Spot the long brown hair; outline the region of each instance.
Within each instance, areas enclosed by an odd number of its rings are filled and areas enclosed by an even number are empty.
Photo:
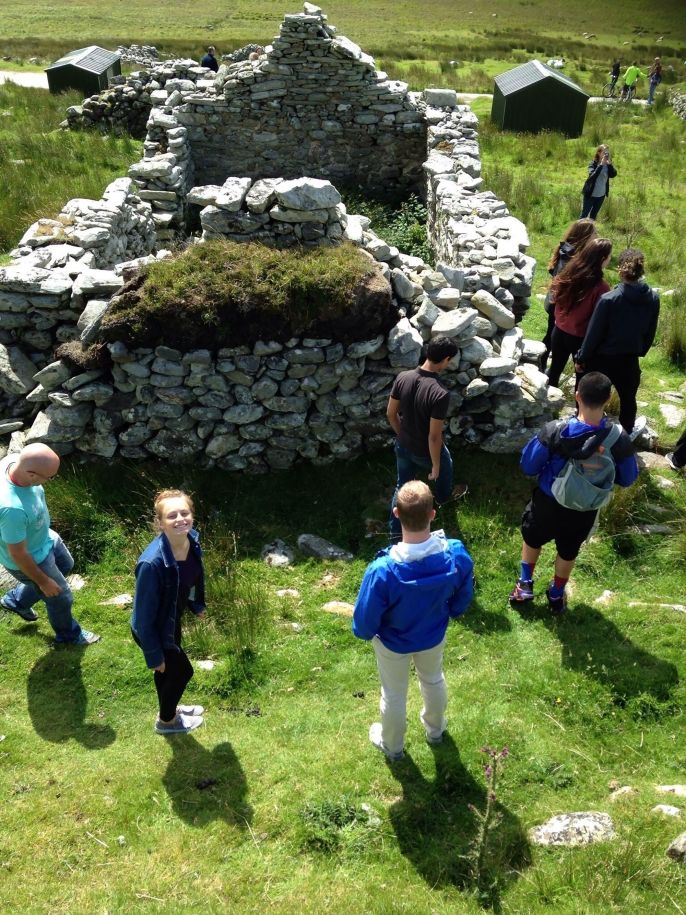
[[[554,271],[556,270],[560,254],[560,248],[565,242],[574,246],[576,255],[595,235],[597,230],[595,221],[589,218],[581,218],[572,223],[568,228],[563,238],[554,251],[548,266],[548,271]]]
[[[610,240],[605,238],[594,238],[577,254],[572,258],[562,271],[553,281],[551,291],[554,297],[556,311],[565,314],[571,312],[574,308],[603,278],[603,262],[612,252],[612,244]]]

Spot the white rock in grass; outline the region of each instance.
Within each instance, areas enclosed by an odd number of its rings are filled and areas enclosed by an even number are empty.
[[[261,557],[266,564],[275,567],[286,567],[291,566],[295,558],[293,551],[288,547],[284,541],[278,539],[264,546],[261,552]]]
[[[133,596],[128,593],[122,593],[104,601],[100,602],[100,606],[127,606],[133,603]]]
[[[583,846],[614,838],[616,834],[612,820],[608,814],[596,811],[561,814],[553,817],[545,823],[528,831],[530,839],[535,845],[558,846]]]
[[[670,404],[660,404],[659,409],[665,421],[666,426],[671,429],[680,428],[686,416],[686,411],[683,409]]]
[[[213,669],[215,665],[214,661],[210,659],[203,660],[195,661],[195,667],[199,669],[208,671]]]
[[[349,552],[316,535],[308,534],[301,534],[297,541],[298,547],[305,555],[319,559],[342,560],[348,562],[352,561],[353,555]]]
[[[638,792],[634,787],[626,785],[616,788],[610,795],[610,800],[614,802],[623,798],[636,795]]]
[[[651,813],[659,813],[667,816],[674,817],[681,817],[681,808],[671,805],[663,804],[659,804],[652,808]]]
[[[324,604],[322,608],[325,612],[344,616],[348,617],[352,617],[354,609],[353,605],[349,603],[340,601],[331,601]]]
[[[83,577],[78,574],[72,574],[68,576],[67,575],[66,579],[70,587],[73,592],[81,590],[86,585],[86,581]]]
[[[669,857],[677,861],[686,862],[686,832],[682,832],[669,846],[666,853]]]
[[[279,589],[275,592],[278,597],[283,598],[292,598],[296,599],[300,597],[300,593],[297,589],[289,588],[284,589]]]
[[[656,786],[656,792],[663,794],[671,794],[680,797],[686,797],[686,785],[682,784],[677,784],[673,785],[660,785]]]
[[[609,606],[612,602],[616,593],[607,589],[602,592],[602,594],[594,600],[594,604],[601,606]]]

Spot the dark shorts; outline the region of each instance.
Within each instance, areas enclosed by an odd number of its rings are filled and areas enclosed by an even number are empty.
[[[597,511],[581,512],[566,508],[537,488],[534,492],[531,500],[525,508],[522,518],[521,531],[524,542],[529,546],[536,549],[551,541],[555,542],[557,552],[562,559],[568,561],[576,559],[581,546],[591,532],[597,515]]]

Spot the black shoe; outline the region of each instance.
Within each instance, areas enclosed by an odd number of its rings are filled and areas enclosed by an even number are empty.
[[[11,607],[5,603],[4,599],[0,599],[0,607],[6,611],[17,614],[20,617],[26,622],[34,622],[38,620],[38,615],[33,608],[27,608],[29,609]]]
[[[560,597],[552,597],[550,591],[550,587],[546,591],[546,595],[549,610],[555,615],[559,616],[565,613],[567,609],[567,599],[565,591]]]

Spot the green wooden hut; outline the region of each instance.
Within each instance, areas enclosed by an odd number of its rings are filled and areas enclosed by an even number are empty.
[[[46,71],[50,92],[57,93],[72,89],[80,90],[85,97],[95,94],[108,87],[109,80],[115,76],[121,75],[121,58],[119,54],[96,46],[73,50],[48,67]]]
[[[538,60],[533,60],[508,71],[496,77],[492,104],[491,119],[502,129],[535,133],[545,130],[559,131],[570,137],[576,137],[582,133],[589,96],[568,77]]]

